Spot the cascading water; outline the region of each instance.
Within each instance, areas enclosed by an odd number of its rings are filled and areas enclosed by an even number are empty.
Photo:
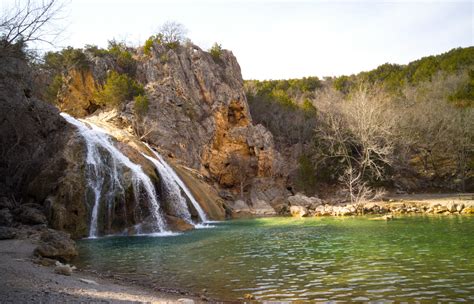
[[[200,222],[208,222],[207,216],[188,188],[175,172],[162,157],[159,153],[152,149],[149,145],[145,143],[148,148],[154,155],[157,158],[155,159],[145,155],[146,157],[154,163],[164,181],[165,185],[168,189],[168,191],[173,193],[173,195],[178,203],[177,205],[187,208],[181,212],[190,215],[189,211],[187,207],[185,199],[182,197],[180,189],[181,188],[197,212],[199,216]]]
[[[117,195],[124,196],[124,190],[120,176],[122,168],[128,168],[132,174],[132,185],[136,203],[140,202],[140,197],[141,189],[143,189],[150,206],[151,212],[154,220],[153,227],[153,231],[163,232],[167,232],[166,224],[160,209],[155,189],[153,184],[149,177],[145,174],[140,166],[134,163],[114,146],[105,131],[94,125],[87,126],[82,122],[62,112],[61,114],[65,120],[77,127],[80,134],[85,140],[87,147],[87,157],[86,161],[88,166],[87,173],[88,185],[94,196],[90,227],[89,236],[93,238],[98,236],[98,220],[100,203],[103,198],[106,202],[109,215],[112,212],[114,199]],[[138,233],[140,233],[141,225],[137,225]]]
[[[160,161],[145,154],[141,154],[153,163],[157,169],[162,179],[163,184],[166,192],[167,192],[167,198],[171,201],[170,206],[173,210],[175,215],[183,219],[188,223],[193,224],[186,200],[181,194],[180,189],[178,185]]]

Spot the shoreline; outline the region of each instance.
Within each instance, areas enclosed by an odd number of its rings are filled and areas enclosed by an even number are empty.
[[[343,203],[326,203],[318,201],[313,203],[307,197],[307,200],[300,200],[304,204],[295,204],[290,206],[290,214],[294,217],[351,216],[376,215],[387,215],[394,216],[407,214],[460,215],[470,215],[474,214],[474,194],[470,193],[459,193],[455,194],[431,194],[401,195],[389,196],[373,201],[366,201],[354,203],[347,202]]]
[[[33,256],[33,251],[36,246],[32,240],[24,239],[0,240],[0,303],[82,303],[87,302],[102,303],[203,303],[201,299],[192,295],[169,291],[151,290],[138,284],[127,284],[127,282],[88,271],[76,270],[69,277],[54,272],[54,266],[41,266],[41,260]]]

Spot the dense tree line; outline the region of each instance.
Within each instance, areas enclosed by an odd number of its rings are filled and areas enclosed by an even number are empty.
[[[372,71],[361,73],[357,75],[328,78],[322,81],[314,77],[307,86],[308,78],[299,80],[246,81],[245,85],[251,113],[255,122],[263,124],[273,133],[279,149],[291,159],[297,157],[298,173],[293,183],[303,185],[300,189],[313,193],[317,184],[327,183],[339,185],[345,190],[349,199],[355,201],[376,196],[378,188],[426,188],[435,187],[447,190],[472,190],[474,174],[474,113],[473,109],[474,67],[474,48],[453,49],[443,55],[426,57],[404,66],[385,64]],[[299,145],[305,148],[299,150],[297,155],[289,152]],[[414,177],[415,183],[407,184],[406,177]]]
[[[392,93],[397,93],[402,94],[401,90],[407,85],[415,86],[423,82],[428,82],[432,80],[439,74],[447,75],[461,73],[465,72],[467,68],[473,70],[474,64],[474,47],[457,48],[436,56],[428,56],[412,62],[406,65],[393,64],[387,63],[380,66],[373,70],[366,72],[362,72],[356,75],[338,77],[334,79],[334,87],[341,92],[348,93],[351,88],[355,88],[359,83],[364,82],[371,84],[378,84],[383,86]],[[474,99],[474,95],[470,95],[470,99]]]

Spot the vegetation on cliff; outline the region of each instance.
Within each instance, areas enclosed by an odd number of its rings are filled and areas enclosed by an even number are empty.
[[[120,74],[112,70],[108,75],[105,83],[102,88],[98,90],[96,95],[97,103],[101,105],[107,105],[118,106],[125,102],[125,101],[133,99],[144,95],[144,90],[143,86],[138,83],[134,80],[125,74]],[[140,102],[141,105],[144,102]]]

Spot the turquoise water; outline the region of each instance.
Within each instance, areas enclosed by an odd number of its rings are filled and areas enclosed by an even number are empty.
[[[258,300],[327,300],[380,301],[384,300],[456,301],[474,302],[474,217],[449,216],[433,217],[414,216],[398,218],[390,222],[372,220],[364,217],[342,219],[338,218],[310,218],[306,219],[274,218],[229,221],[216,224],[216,228],[195,230],[178,236],[166,237],[112,237],[79,242],[81,260],[77,261],[80,267],[115,273],[151,287],[176,288],[198,293],[205,288],[209,297],[225,300],[241,299],[250,292]]]

